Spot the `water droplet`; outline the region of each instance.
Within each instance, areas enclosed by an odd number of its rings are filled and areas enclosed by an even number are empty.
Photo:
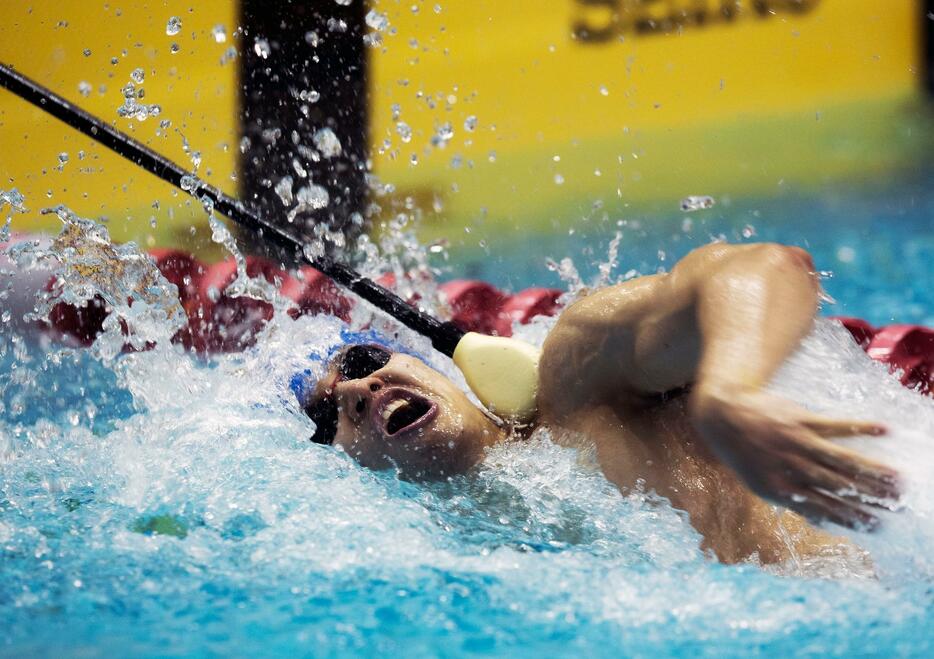
[[[388,27],[389,23],[388,19],[386,15],[375,10],[370,10],[365,17],[366,25],[375,30],[382,31]]]
[[[336,3],[341,6],[350,6],[352,2],[352,0],[335,0]]]
[[[319,37],[316,31],[309,31],[305,33],[304,38],[307,43],[314,48],[318,47],[319,41]]]
[[[554,176],[554,183],[557,185],[562,185],[565,181],[564,177],[560,173],[556,173]]]
[[[170,53],[172,54],[176,54],[180,51],[180,47],[178,43],[173,42],[170,46]]]
[[[412,131],[409,125],[401,120],[396,123],[396,130],[399,136],[403,143],[407,143],[411,141],[412,135]]]
[[[145,77],[145,73],[143,68],[136,68],[131,72],[130,76],[133,81],[138,84],[143,84]]]
[[[238,52],[234,46],[229,46],[225,51],[220,60],[220,64],[224,65],[233,60],[237,58]]]
[[[329,202],[329,196],[327,190],[319,185],[311,184],[312,185],[301,187],[296,195],[299,206],[305,206],[312,209],[320,209],[326,207]]]
[[[293,158],[291,163],[294,170],[299,177],[303,178],[307,178],[307,172],[297,158]]]
[[[599,88],[599,93],[603,96],[607,96],[609,95],[609,91],[607,87],[605,85],[601,85]]]
[[[166,35],[170,36],[174,36],[178,34],[181,30],[182,24],[181,19],[177,16],[173,16],[168,19],[166,26]]]
[[[86,47],[83,51],[83,55],[86,57],[89,57],[92,53],[91,49],[87,48]]]
[[[756,229],[751,225],[747,224],[742,229],[741,233],[744,238],[751,238],[756,235]]]
[[[684,212],[693,212],[699,210],[712,208],[715,203],[714,197],[703,195],[691,195],[682,199],[680,203],[680,209]]]
[[[86,97],[90,95],[92,91],[92,87],[89,83],[85,81],[81,81],[78,85],[78,91],[81,96]]]
[[[363,38],[363,42],[365,46],[372,47],[377,47],[382,45],[382,36],[377,32],[367,33]]]
[[[10,323],[12,316],[11,312],[8,310],[4,310],[0,316],[0,320],[5,324]]]
[[[271,52],[270,43],[264,38],[258,36],[255,40],[253,49],[256,55],[263,59],[267,59]]]
[[[292,177],[287,175],[281,178],[274,189],[284,206],[291,206],[293,202],[293,190],[292,192],[293,181]]]
[[[472,132],[476,129],[478,122],[476,115],[470,115],[465,119],[464,123],[464,127],[468,132]]]
[[[440,14],[442,10],[442,6],[439,4],[435,4],[433,8],[433,9],[436,14]]]
[[[191,192],[195,190],[198,184],[197,180],[194,176],[186,175],[181,178],[180,183],[180,187],[187,192]]]
[[[212,29],[212,34],[214,39],[216,43],[225,43],[227,39],[226,29],[223,24],[216,24]]]
[[[334,132],[329,128],[326,127],[319,130],[314,134],[313,139],[315,146],[326,159],[340,155],[342,150],[341,144]]]
[[[438,126],[437,136],[442,142],[446,142],[454,137],[454,130],[450,122],[446,122]]]
[[[328,18],[327,25],[329,32],[342,33],[347,31],[347,25],[345,21],[338,19],[332,18]]]

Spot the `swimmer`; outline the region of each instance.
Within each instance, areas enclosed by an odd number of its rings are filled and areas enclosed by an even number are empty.
[[[872,529],[879,522],[872,509],[899,496],[895,472],[827,439],[885,432],[877,423],[822,418],[764,390],[764,386],[812,326],[820,289],[810,257],[803,250],[775,245],[712,245],[692,251],[668,274],[645,277],[596,291],[565,310],[545,341],[539,371],[538,415],[531,427],[509,428],[471,402],[459,387],[415,357],[367,343],[345,346],[302,404],[316,425],[314,441],[339,447],[368,468],[396,468],[407,479],[436,479],[467,472],[483,459],[487,447],[544,427],[558,443],[591,449],[605,475],[625,493],[636,488],[654,491],[685,512],[703,538],[703,547],[726,563],[752,559],[772,564],[853,547],[841,539],[807,524],[804,519]],[[105,314],[89,309],[64,316],[86,321],[45,328],[44,334],[82,346],[94,341]],[[14,277],[3,304],[27,309],[51,273],[26,271]],[[236,340],[241,349],[251,342]]]
[[[774,564],[851,547],[845,541],[806,523],[834,522],[846,527],[872,529],[879,523],[873,509],[899,497],[896,472],[830,440],[858,435],[882,435],[886,430],[876,423],[819,416],[765,390],[767,382],[810,330],[818,305],[819,285],[810,256],[801,249],[771,244],[733,246],[717,243],[694,250],[666,274],[647,276],[595,291],[564,310],[544,343],[539,372],[538,415],[532,426],[547,428],[559,444],[592,447],[601,470],[624,493],[640,488],[660,494],[685,513],[703,538],[702,547],[727,564],[752,559]],[[365,343],[342,348],[305,402],[305,409],[316,425],[313,441],[339,447],[367,468],[395,468],[407,479],[439,479],[468,471],[484,458],[485,449],[518,434],[473,404],[455,384],[414,357]]]

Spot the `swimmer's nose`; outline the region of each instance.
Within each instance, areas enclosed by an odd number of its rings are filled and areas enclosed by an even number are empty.
[[[366,378],[341,382],[339,387],[343,405],[350,419],[356,424],[364,420],[372,404],[374,396],[383,388],[384,384],[379,378],[371,376]]]

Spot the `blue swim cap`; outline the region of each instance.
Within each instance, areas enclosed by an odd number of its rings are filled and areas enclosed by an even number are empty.
[[[314,390],[319,374],[314,373],[316,365],[320,366],[329,363],[338,351],[349,345],[369,344],[381,346],[393,352],[402,352],[426,362],[424,357],[398,342],[372,329],[356,331],[344,326],[340,331],[340,338],[339,342],[320,351],[313,351],[308,356],[309,366],[301,371],[294,373],[289,382],[289,387],[296,397],[300,404],[304,406],[308,398]]]

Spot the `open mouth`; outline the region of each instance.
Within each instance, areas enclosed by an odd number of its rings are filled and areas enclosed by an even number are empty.
[[[379,424],[387,436],[393,436],[423,427],[433,419],[437,411],[437,405],[423,397],[408,391],[394,389],[388,391],[376,407]]]

